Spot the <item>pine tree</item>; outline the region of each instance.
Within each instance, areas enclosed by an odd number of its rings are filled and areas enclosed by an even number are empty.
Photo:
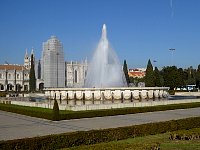
[[[32,53],[31,55],[31,63],[30,76],[29,82],[30,92],[32,92],[36,91],[36,79],[35,75],[34,62],[34,58]]]
[[[154,74],[153,67],[150,60],[149,58],[146,71],[145,82],[145,86],[148,87],[154,87],[155,86],[154,81]]]
[[[157,67],[155,67],[154,74],[155,79],[154,77],[154,83],[156,87],[161,87],[162,86],[161,82],[161,78],[160,73]]]
[[[130,82],[130,81],[128,73],[128,69],[127,65],[126,60],[124,60],[123,69],[126,80],[128,86]]]
[[[59,119],[59,107],[56,99],[54,100],[53,113],[53,119],[54,121],[58,121]]]

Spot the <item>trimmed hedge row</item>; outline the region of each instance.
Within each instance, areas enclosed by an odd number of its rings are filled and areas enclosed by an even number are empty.
[[[0,104],[0,110],[3,110],[4,111],[16,113],[29,116],[33,117],[42,118],[50,120],[53,120],[52,115],[52,111],[51,109],[35,108],[23,106],[14,105],[10,104]]]
[[[28,149],[33,150],[37,149],[38,150],[55,149],[85,145],[89,145],[104,142],[115,141],[129,138],[133,138],[138,136],[142,136],[151,135],[172,131],[196,128],[200,127],[200,117],[196,117],[192,118],[189,118],[185,119],[175,120],[163,122],[151,123],[140,125],[136,125],[127,127],[123,127],[107,129],[100,130],[82,131],[63,134],[45,136],[32,138],[21,139],[17,140],[3,141],[0,142],[0,149],[5,150],[14,149],[23,150]]]
[[[167,110],[184,109],[191,108],[200,107],[200,103],[185,103],[187,104],[182,104],[164,105],[160,106],[142,107],[138,107],[126,108],[110,109],[106,110],[86,111],[81,111],[75,112],[68,114],[60,114],[60,120],[78,119],[83,118],[101,117],[106,116],[110,116],[121,115],[130,114],[143,113],[148,112],[163,111]]]
[[[160,106],[142,107],[122,108],[115,109],[101,110],[81,111],[73,111],[69,112],[64,111],[60,111],[59,116],[60,117],[55,120],[67,120],[73,119],[88,118],[96,117],[111,116],[119,115],[132,114],[149,112],[160,111],[171,110],[180,109],[184,109],[191,108],[200,107],[200,103],[198,102],[196,103],[188,103],[182,104],[164,105]],[[52,113],[53,112],[51,109],[37,108],[32,109],[31,107],[20,106],[7,104],[0,104],[0,110],[17,113],[22,114],[29,116],[47,119],[50,120],[54,120]]]
[[[196,128],[191,130],[186,130],[182,131],[182,130],[174,132],[173,131],[170,135],[170,140],[193,140],[200,139],[200,128]]]

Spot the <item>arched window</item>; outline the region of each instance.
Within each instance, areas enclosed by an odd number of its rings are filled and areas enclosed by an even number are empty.
[[[21,91],[22,86],[20,84],[16,84],[16,91]]]
[[[20,74],[17,74],[17,79],[20,79]]]
[[[10,91],[12,91],[12,86],[13,88],[12,84],[8,84],[7,86],[7,90]]]
[[[24,85],[24,91],[28,91],[28,85]]]
[[[0,90],[4,90],[4,87],[1,83],[0,86]]]
[[[74,82],[77,83],[77,70],[75,70],[75,75],[74,78],[75,76]]]
[[[3,79],[3,74],[0,73],[0,79]]]
[[[44,88],[44,83],[40,83],[39,86],[39,90],[43,90]]]

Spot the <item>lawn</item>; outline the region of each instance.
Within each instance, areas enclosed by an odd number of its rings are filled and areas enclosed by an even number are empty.
[[[81,146],[70,148],[66,148],[61,150],[86,150],[84,149],[91,150],[123,150],[121,149],[128,150],[139,150],[150,149],[154,146],[156,146],[160,148],[162,150],[200,150],[200,139],[192,140],[171,140],[169,139],[171,131],[167,133],[154,135],[150,135],[142,137],[131,138],[124,140],[108,142],[109,143],[103,143],[86,146]],[[197,129],[193,129],[189,130],[189,131],[193,132],[193,130],[198,131],[200,134],[200,128],[195,128]]]

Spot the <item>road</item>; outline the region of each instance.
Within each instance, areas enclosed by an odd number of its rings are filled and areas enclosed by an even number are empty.
[[[126,126],[142,124],[148,123],[180,119],[184,118],[195,117],[200,116],[200,108],[192,108],[190,109],[186,109],[172,110],[155,112],[141,113],[137,114],[133,114],[114,116],[103,117],[89,118],[69,120],[57,121],[51,121],[43,119],[31,117],[2,111],[0,111],[0,141],[3,140],[19,139],[27,137],[33,137],[46,135],[63,133],[77,131],[86,131],[94,129],[99,129],[112,128]]]

